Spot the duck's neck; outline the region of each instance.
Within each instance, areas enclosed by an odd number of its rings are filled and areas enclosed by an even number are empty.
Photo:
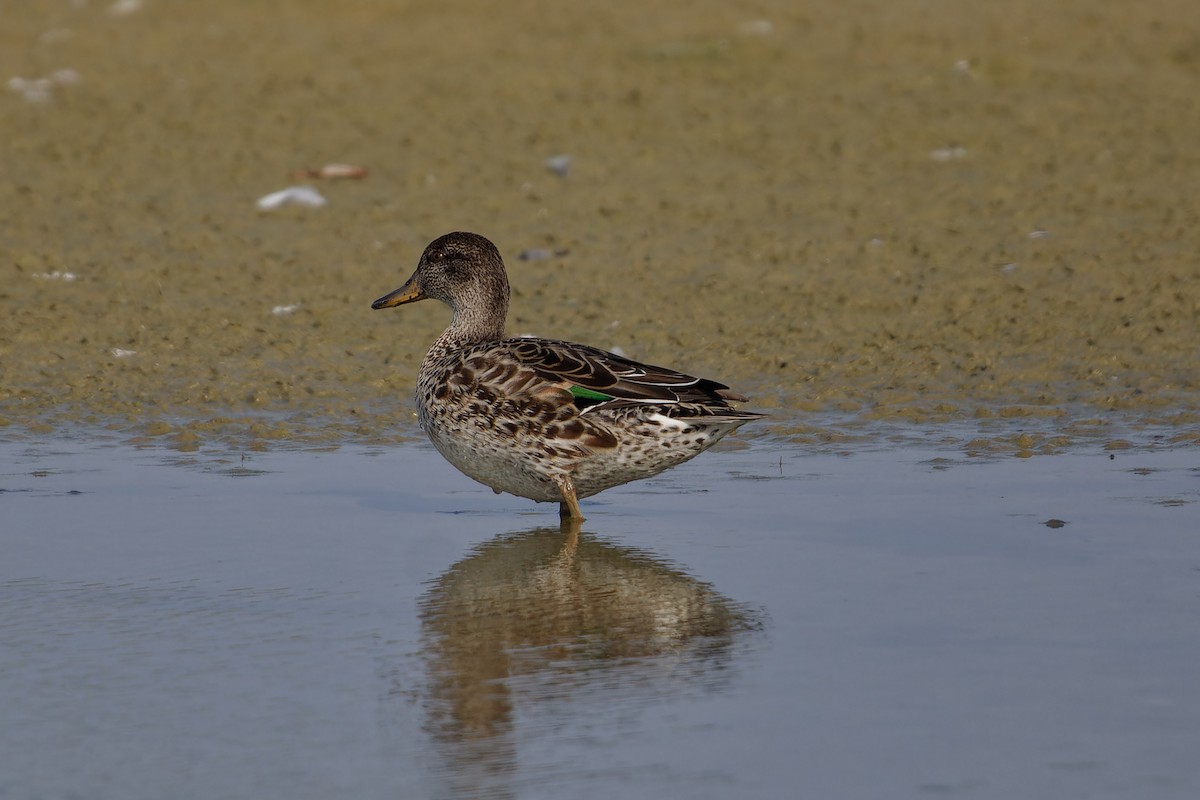
[[[478,343],[499,341],[504,338],[504,327],[508,304],[507,285],[505,291],[499,294],[482,293],[478,296],[463,298],[451,306],[453,314],[450,324],[436,342],[434,347],[448,348]]]

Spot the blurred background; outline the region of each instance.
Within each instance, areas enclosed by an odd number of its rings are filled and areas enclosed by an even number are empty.
[[[509,330],[589,343],[726,381],[774,414],[776,433],[802,435],[799,412],[828,411],[870,419],[1049,418],[1060,429],[1112,412],[1193,432],[1200,420],[1195,367],[1200,275],[1198,214],[1200,19],[1188,1],[967,3],[933,0],[786,3],[330,2],[323,0],[27,0],[6,5],[0,33],[0,130],[6,147],[0,193],[0,419],[40,430],[84,421],[193,440],[249,424],[258,438],[389,437],[413,432],[411,388],[421,356],[448,318],[437,303],[371,313],[368,303],[406,279],[426,242],[448,230],[469,229],[493,239],[504,253],[515,290]],[[308,206],[261,199],[292,186],[312,186],[324,205]],[[322,176],[329,164],[358,167],[357,177]]]

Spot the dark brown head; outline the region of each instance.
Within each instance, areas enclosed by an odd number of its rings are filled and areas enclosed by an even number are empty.
[[[373,302],[372,309],[388,308],[429,298],[440,300],[450,306],[454,313],[451,328],[471,331],[473,339],[481,336],[501,338],[510,292],[503,261],[495,245],[483,236],[466,232],[453,232],[437,238],[426,247],[414,273],[404,285]]]

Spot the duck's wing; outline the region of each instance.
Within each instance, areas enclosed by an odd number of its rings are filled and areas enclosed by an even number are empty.
[[[518,338],[504,341],[506,348],[521,365],[534,371],[541,379],[568,388],[581,411],[613,410],[634,405],[650,405],[675,408],[684,413],[754,418],[762,415],[739,411],[729,405],[729,401],[741,401],[746,399],[730,391],[724,384],[661,367],[642,363],[595,348],[575,343],[535,338]]]

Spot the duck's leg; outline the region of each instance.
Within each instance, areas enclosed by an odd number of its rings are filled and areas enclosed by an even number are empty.
[[[560,518],[560,531],[563,535],[563,545],[559,555],[564,564],[568,564],[576,557],[580,535],[582,519],[567,517]]]
[[[560,505],[560,518],[567,519],[584,520],[573,483],[568,475],[559,475],[555,479],[563,499]]]

